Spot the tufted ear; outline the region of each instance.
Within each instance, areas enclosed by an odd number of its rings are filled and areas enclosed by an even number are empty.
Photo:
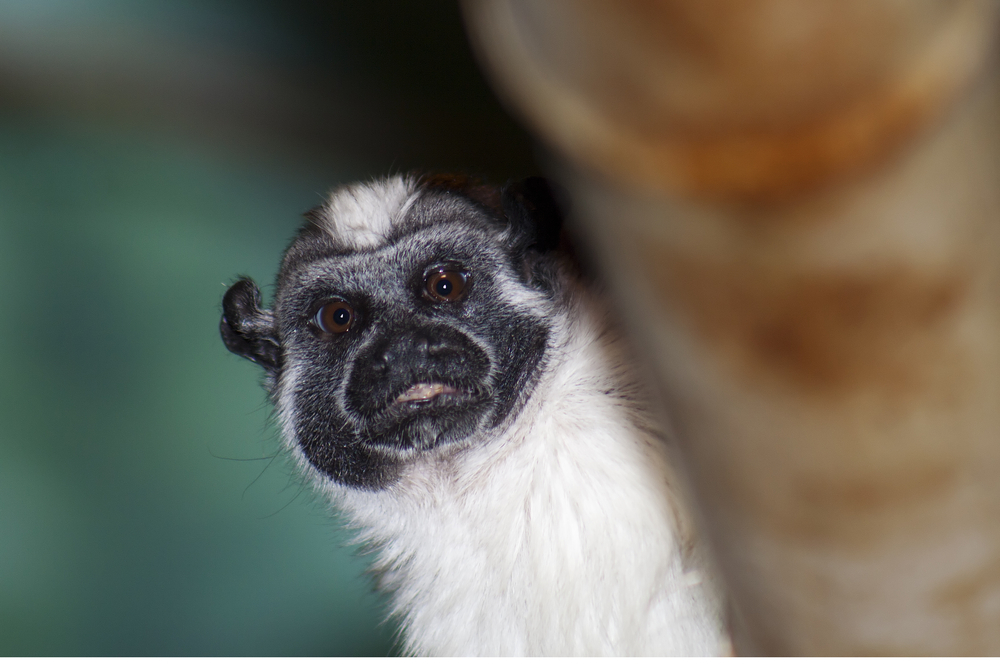
[[[503,189],[501,197],[502,209],[508,223],[512,246],[517,254],[524,254],[530,249],[540,253],[545,253],[556,248],[559,244],[563,217],[552,186],[546,179],[539,177],[531,177],[522,181],[510,183]]]
[[[225,344],[230,351],[258,363],[270,373],[276,373],[281,364],[281,353],[272,312],[261,309],[261,295],[257,286],[250,278],[242,278],[227,290],[223,300],[223,314],[220,324],[220,333]]]
[[[462,174],[438,173],[439,174],[423,175],[418,178],[419,185],[426,190],[438,190],[461,195],[498,214],[502,214],[500,191],[497,187],[485,184],[478,178]]]
[[[419,177],[419,183],[424,189],[448,192],[459,195],[493,212],[504,225],[503,241],[509,249],[512,260],[523,267],[525,280],[532,282],[548,282],[538,271],[544,255],[560,246],[563,217],[559,205],[561,199],[553,187],[545,178],[531,177],[521,181],[512,181],[502,188],[486,185],[478,179],[460,174],[436,174]]]

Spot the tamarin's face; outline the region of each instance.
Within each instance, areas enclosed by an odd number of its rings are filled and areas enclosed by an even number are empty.
[[[454,179],[399,180],[340,189],[325,206],[315,210],[286,253],[279,273],[273,310],[262,310],[256,284],[243,278],[226,292],[221,330],[228,349],[263,365],[280,420],[312,465],[339,483],[374,489],[383,488],[405,473],[406,463],[433,449],[470,447],[511,422],[524,404],[546,355],[552,311],[552,262],[545,252],[555,245],[558,216],[546,184],[536,178],[508,188],[502,193]]]

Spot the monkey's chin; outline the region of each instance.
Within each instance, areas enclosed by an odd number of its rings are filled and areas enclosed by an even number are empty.
[[[464,441],[476,434],[488,411],[488,407],[484,402],[465,395],[441,394],[429,400],[413,401],[393,405],[382,417],[365,429],[365,440],[383,452],[390,451],[404,457]]]

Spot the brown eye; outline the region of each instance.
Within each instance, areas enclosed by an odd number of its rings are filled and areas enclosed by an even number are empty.
[[[332,334],[338,334],[347,332],[353,324],[355,319],[355,314],[353,309],[350,305],[343,301],[335,301],[326,304],[319,309],[314,319],[315,324],[324,332]]]
[[[467,275],[463,272],[451,269],[439,269],[429,274],[425,280],[425,292],[432,298],[439,301],[456,301],[463,296],[468,282]]]

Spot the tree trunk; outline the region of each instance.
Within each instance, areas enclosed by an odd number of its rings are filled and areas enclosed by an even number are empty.
[[[851,0],[803,3],[798,0],[472,0],[465,5],[470,34],[499,91],[553,152],[553,173],[570,193],[574,219],[582,228],[654,373],[667,415],[677,431],[692,496],[733,601],[735,646],[742,654],[1000,654],[1000,224],[1000,76],[993,53],[999,4],[988,0],[931,1]]]

